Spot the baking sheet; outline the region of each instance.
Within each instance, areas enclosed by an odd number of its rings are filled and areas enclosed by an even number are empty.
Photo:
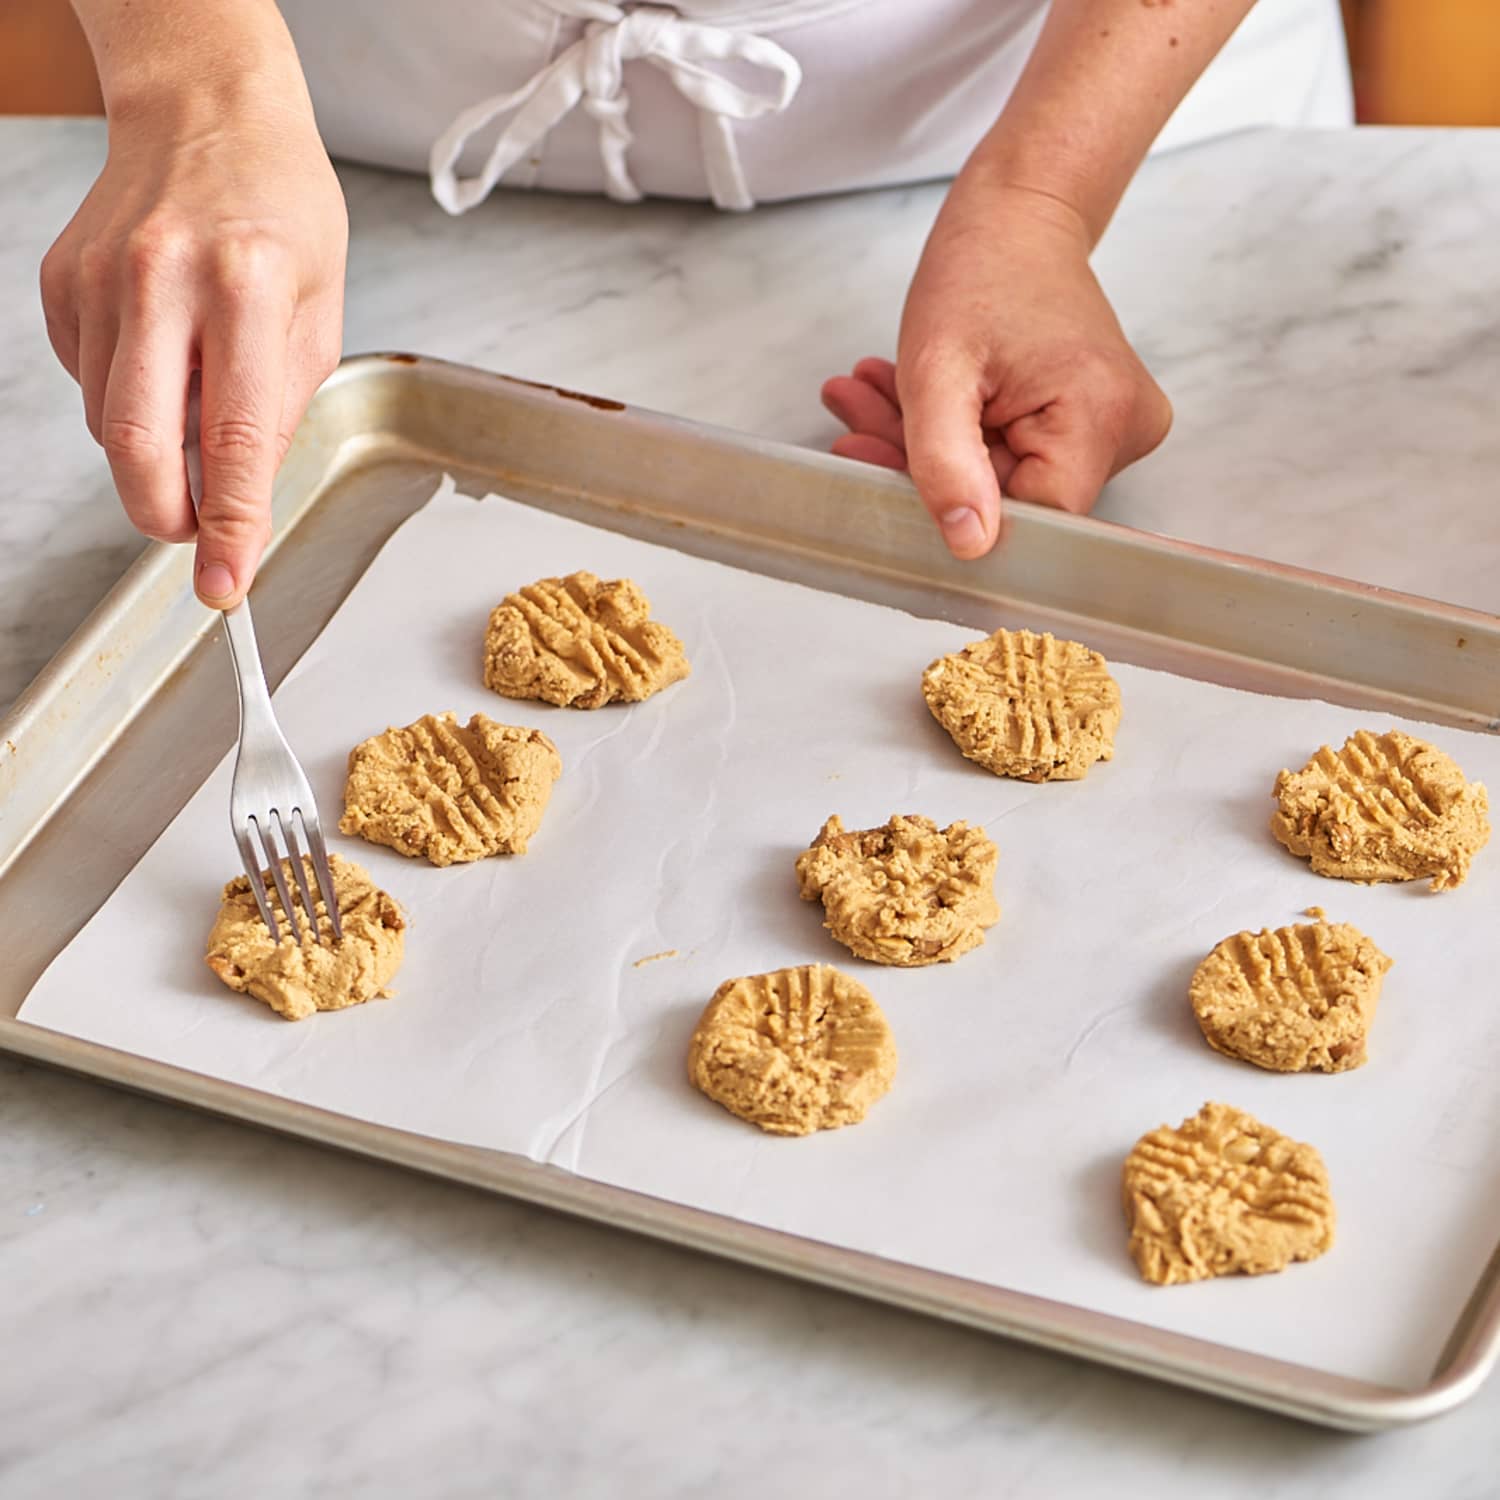
[[[1500,1033],[1491,980],[1500,955],[1492,852],[1460,891],[1435,897],[1418,887],[1364,889],[1320,880],[1274,845],[1264,830],[1273,773],[1367,720],[1327,705],[1260,698],[1123,667],[1120,754],[1082,784],[1033,787],[998,780],[960,760],[920,703],[919,669],[973,633],[718,566],[504,502],[441,494],[399,532],[278,695],[278,709],[332,824],[349,744],[388,725],[449,708],[542,727],[558,742],[566,768],[531,854],[442,872],[352,840],[337,841],[407,905],[413,921],[397,999],[291,1026],[219,986],[200,961],[217,888],[236,868],[224,825],[229,767],[222,767],[41,982],[22,1011],[24,1020],[387,1125],[549,1160],[587,1176],[808,1236],[1402,1389],[1423,1384],[1500,1234],[1500,1096],[1489,1065]],[[1164,1290],[1143,1287],[1123,1252],[1117,1164],[1138,1134],[1213,1097],[1235,1102],[1324,1150],[1340,1208],[1340,1243],[1328,1257],[1279,1277]],[[793,1142],[763,1137],[699,1097],[682,1076],[687,1037],[706,997],[727,976],[817,958],[846,964],[882,1001],[902,1052],[896,1087],[860,1127]],[[1274,1077],[1208,1052],[1184,1003],[1187,974],[1211,944],[1240,927],[1285,923],[1312,902],[1363,926],[1394,958],[1367,1068],[1334,1078]],[[818,909],[797,900],[791,862],[830,811],[859,827],[901,811],[984,822],[1000,846],[1002,920],[983,948],[952,966],[898,973],[854,961],[821,932]],[[687,644],[694,677],[641,706],[581,714],[495,699],[479,681],[479,637],[491,604],[520,582],[579,567],[636,577]],[[1472,774],[1500,785],[1500,741],[1429,729]]]

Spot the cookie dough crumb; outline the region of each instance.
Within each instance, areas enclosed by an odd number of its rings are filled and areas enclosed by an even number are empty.
[[[796,869],[802,899],[824,903],[826,929],[857,956],[892,966],[917,966],[950,961],[983,943],[983,930],[997,922],[1001,913],[992,890],[999,852],[983,830],[958,821],[941,830],[933,820],[918,816],[894,816],[881,828],[846,832],[838,815],[829,818],[810,847],[797,858]]]
[[[681,641],[668,627],[650,618],[650,604],[641,589],[629,578],[603,582],[591,573],[579,571],[562,578],[546,578],[510,595],[492,612],[485,641],[484,683],[505,697],[541,700],[559,706],[592,709],[614,702],[638,702],[689,675],[690,668]]]
[[[260,915],[247,878],[243,874],[225,885],[220,911],[208,939],[206,963],[230,989],[254,996],[289,1021],[301,1020],[321,1010],[335,1010],[361,1004],[382,993],[399,968],[403,957],[405,919],[394,899],[376,887],[360,866],[331,853],[329,859],[342,926],[343,940],[333,945],[326,907],[318,900],[316,918],[323,942],[314,940],[289,861],[283,861],[283,873],[301,920],[303,942],[293,940],[269,872],[264,872],[265,884],[282,931],[281,943],[274,942]],[[308,865],[309,887],[317,894],[317,884]]]
[[[929,709],[965,756],[1001,776],[1034,782],[1082,779],[1095,761],[1113,758],[1113,739],[1121,717],[1121,695],[1102,655],[1082,645],[1026,630],[1011,632],[1003,629],[957,653],[938,658],[923,673],[922,690]]]
[[[1435,892],[1462,884],[1475,854],[1487,843],[1490,833],[1487,793],[1482,783],[1469,783],[1453,760],[1436,747],[1397,730],[1380,735],[1363,730],[1353,734],[1337,752],[1325,744],[1300,771],[1281,770],[1274,787],[1276,809],[1270,822],[1273,834],[1291,853],[1307,858],[1316,874],[1364,883],[1429,879]]]
[[[773,1134],[800,1135],[859,1122],[890,1086],[896,1069],[896,1050],[888,1023],[868,990],[831,966],[810,965],[730,980],[721,985],[703,1013],[689,1046],[688,1073],[694,1085],[729,1111]]]
[[[1317,1149],[1291,1140],[1243,1112],[1213,1101],[1175,1129],[1163,1126],[1142,1137],[1128,1155],[1123,1169],[1123,1200],[1129,1231],[1129,1251],[1144,1279],[1161,1286],[1232,1274],[1260,1274],[1278,1271],[1294,1261],[1314,1259],[1332,1247],[1336,1217],[1327,1172]]]
[[[350,752],[341,830],[441,867],[500,854],[524,854],[541,821],[562,763],[554,743],[540,731],[499,724],[478,713],[461,726],[453,713],[426,716],[404,728],[392,728],[361,743]]]
[[[1200,964],[1189,985],[1190,1002],[1206,1040],[1217,1051],[1269,1070],[1339,1072],[1361,1066],[1367,1059],[1366,1043],[1384,976],[1393,961],[1353,925],[1318,922],[1256,932],[1245,931],[1221,941]]]
[[[632,966],[635,969],[640,969],[655,962],[680,956],[677,949],[669,949],[644,956],[635,961]]]

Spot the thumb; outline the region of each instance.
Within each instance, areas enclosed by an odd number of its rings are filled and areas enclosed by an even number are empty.
[[[939,359],[903,361],[898,365],[897,380],[903,413],[908,469],[923,501],[937,522],[951,553],[962,559],[980,558],[992,548],[999,534],[1001,498],[999,484],[980,425],[984,402],[974,368],[956,352]]]

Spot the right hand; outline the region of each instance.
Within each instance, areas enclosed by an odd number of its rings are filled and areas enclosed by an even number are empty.
[[[125,510],[140,532],[166,542],[198,540],[194,580],[199,597],[214,608],[230,608],[247,592],[270,533],[270,494],[275,472],[312,395],[340,357],[347,218],[340,188],[308,109],[276,103],[247,107],[178,98],[110,121],[109,157],[97,181],[42,263],[41,289],[49,336],[60,361],[81,385],[88,429],[104,449]],[[201,447],[204,483],[200,514],[194,517],[182,451],[188,384],[195,368],[202,378]]]
[[[1090,236],[1080,216],[1052,197],[994,186],[981,168],[969,167],[956,179],[927,243],[904,309],[897,362],[868,358],[822,387],[825,405],[851,429],[832,446],[840,455],[908,471],[955,556],[975,559],[991,550],[1001,533],[1001,495],[1076,512],[1088,511],[1108,478],[1157,448],[1171,427],[1171,405],[1131,346],[1089,266]]]

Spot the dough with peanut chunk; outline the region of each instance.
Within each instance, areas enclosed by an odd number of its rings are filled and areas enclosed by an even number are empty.
[[[1125,1160],[1122,1185],[1130,1253],[1145,1280],[1164,1286],[1233,1274],[1264,1274],[1324,1254],[1333,1244],[1335,1215],[1327,1171],[1316,1148],[1292,1140],[1245,1113],[1212,1101],[1175,1129],[1163,1126],[1140,1138]]]
[[[930,710],[966,757],[1001,776],[1034,782],[1081,779],[1096,761],[1113,758],[1113,739],[1121,717],[1121,695],[1102,655],[1078,643],[1024,630],[1002,631],[933,662],[923,674],[922,691]]]
[[[1206,1040],[1217,1051],[1274,1071],[1345,1071],[1362,1065],[1367,1060],[1367,1037],[1376,1009],[1383,979],[1392,962],[1365,934],[1351,924],[1318,922],[1256,932],[1243,931],[1219,943],[1197,968],[1189,987],[1190,1002]]]
[[[827,930],[857,956],[892,966],[917,966],[950,961],[984,942],[983,931],[1000,919],[993,888],[999,852],[983,830],[958,821],[941,830],[933,820],[918,816],[894,816],[881,828],[846,831],[837,815],[828,818],[813,844],[797,858],[796,868],[802,899],[823,902]]]
[[[830,966],[811,965],[729,980],[719,988],[701,1016],[689,1046],[688,1073],[695,1086],[731,1112],[772,1134],[799,1135],[856,1123],[889,1088],[896,1069],[896,1048],[884,1015],[866,988]]]
[[[554,743],[540,731],[499,724],[478,713],[462,726],[453,714],[427,715],[405,728],[392,728],[359,744],[350,753],[341,831],[442,866],[503,854],[524,854],[541,821],[562,763]]]
[[[604,582],[591,573],[579,571],[562,578],[546,578],[510,595],[492,612],[485,641],[485,685],[506,697],[541,700],[558,706],[591,709],[615,702],[638,702],[689,675],[690,668],[681,641],[667,626],[650,618],[650,604],[640,587],[627,578]]]
[[[1487,792],[1482,784],[1468,782],[1455,762],[1438,748],[1398,730],[1379,735],[1363,730],[1353,734],[1337,752],[1325,744],[1300,771],[1281,770],[1274,787],[1276,809],[1270,822],[1273,834],[1291,853],[1307,858],[1316,874],[1366,883],[1430,879],[1432,891],[1447,890],[1464,882],[1475,854],[1487,843],[1490,833]]]
[[[302,942],[294,940],[269,871],[262,875],[281,933],[280,943],[274,941],[261,916],[247,878],[242,874],[224,887],[222,904],[208,940],[206,963],[230,989],[254,996],[289,1021],[301,1020],[317,1012],[359,1005],[382,993],[399,968],[403,957],[405,919],[396,901],[376,887],[361,867],[332,853],[329,859],[342,927],[342,940],[333,944],[330,922],[309,863],[306,867],[309,887],[315,894],[317,935],[315,939],[289,861],[283,860],[283,873],[301,924]]]

